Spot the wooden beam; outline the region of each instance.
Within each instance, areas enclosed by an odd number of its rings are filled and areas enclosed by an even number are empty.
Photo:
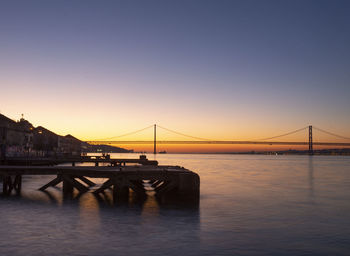
[[[93,192],[93,193],[97,194],[102,192],[106,189],[110,187],[115,184],[115,182],[114,178],[111,178],[109,179],[105,182],[103,183],[101,187]]]
[[[151,186],[154,188],[158,187],[160,185],[162,185],[160,184],[164,181],[160,180],[158,180],[154,182]]]
[[[128,186],[136,193],[141,196],[145,196],[146,195],[145,190],[142,184],[141,186],[138,181],[133,180],[129,180],[131,181],[128,181]]]
[[[97,185],[96,184],[85,177],[83,176],[78,176],[80,177],[75,177],[77,178],[84,182],[85,183],[90,187]]]
[[[74,187],[79,190],[79,192],[83,193],[88,191],[90,189],[86,187],[82,184],[76,180],[74,179],[76,178],[66,175],[62,175],[63,182],[64,181],[65,181],[69,183]]]
[[[173,181],[169,181],[171,182],[167,182],[156,191],[157,195],[160,195],[161,196],[177,188],[178,186],[177,182]]]
[[[58,184],[63,181],[62,178],[61,174],[60,176],[59,174],[57,177],[45,185],[38,189],[42,191],[43,191],[47,189],[47,188],[51,186],[53,187],[57,185]]]

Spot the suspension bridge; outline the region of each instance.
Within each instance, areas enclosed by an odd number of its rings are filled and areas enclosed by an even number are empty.
[[[308,146],[309,154],[313,154],[313,146],[341,146],[346,147],[350,146],[350,138],[330,132],[325,130],[311,125],[289,132],[281,134],[276,136],[254,140],[214,140],[197,137],[183,133],[155,124],[150,126],[128,133],[113,137],[96,140],[85,141],[88,143],[95,144],[111,144],[115,145],[132,144],[154,144],[154,154],[158,153],[157,152],[157,144],[209,144],[213,145],[228,144],[242,144],[269,145],[303,145]],[[349,141],[349,142],[315,142],[313,138],[313,129],[336,138]],[[192,140],[157,140],[157,128],[191,139]],[[153,127],[153,140],[120,140],[120,138],[137,134]],[[302,131],[308,131],[308,136],[307,140],[303,141],[277,141],[277,139],[300,132]]]

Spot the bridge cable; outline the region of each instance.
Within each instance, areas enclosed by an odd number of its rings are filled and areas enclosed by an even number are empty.
[[[336,133],[329,132],[314,126],[313,127],[313,128],[319,131],[327,134],[330,135],[340,138],[350,140],[350,138],[348,137],[343,136],[335,134]]]
[[[155,126],[153,125],[146,127],[142,129],[141,129],[131,132],[117,136],[106,138],[101,139],[97,140],[89,140],[92,141],[98,141],[109,140],[122,137],[138,133],[145,130],[150,128]]]
[[[213,141],[215,140],[203,138],[190,135],[175,131],[168,128],[158,125],[156,126],[162,129],[176,134],[179,135],[198,140],[207,141]],[[92,141],[98,141],[109,140],[126,136],[138,133],[147,129],[148,129],[155,126],[154,125],[150,125],[150,126],[131,132],[117,136],[95,140],[89,140]],[[309,128],[308,127],[308,126],[301,128],[287,133],[271,137],[259,139],[255,139],[258,141],[262,141],[269,140],[282,137],[296,133]],[[349,137],[346,137],[329,132],[313,126],[313,128],[320,131],[330,135],[345,139],[350,139]]]
[[[214,140],[202,138],[189,135],[178,132],[167,128],[163,127],[159,125],[156,126],[160,128],[176,134],[179,135],[191,138],[198,140],[207,141],[212,141]]]
[[[286,136],[289,135],[299,132],[308,128],[308,126],[301,128],[294,131],[290,132],[280,135],[267,138],[260,139],[256,139],[256,140],[261,141],[273,139]]]

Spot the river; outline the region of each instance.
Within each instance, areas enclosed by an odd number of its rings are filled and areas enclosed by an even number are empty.
[[[60,188],[49,188],[47,193],[37,191],[52,177],[24,177],[20,196],[0,197],[0,256],[15,255],[161,255],[336,255],[350,255],[350,157],[336,156],[294,156],[191,154],[160,154],[156,156],[148,155],[148,159],[156,159],[161,164],[180,165],[198,173],[201,180],[201,191],[199,207],[170,205],[161,207],[153,197],[148,197],[145,202],[131,202],[127,205],[115,205],[109,200],[99,200],[91,193],[86,193],[75,200],[62,199]],[[137,154],[112,154],[112,157],[127,158],[137,158]],[[102,183],[103,179],[96,179],[96,183]]]

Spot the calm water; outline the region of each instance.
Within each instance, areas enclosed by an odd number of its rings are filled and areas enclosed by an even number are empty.
[[[350,255],[350,157],[302,156],[207,155],[166,155],[156,156],[160,164],[173,164],[183,166],[199,173],[201,180],[201,196],[199,208],[160,207],[155,200],[150,196],[144,204],[135,203],[125,206],[113,206],[108,200],[99,201],[90,193],[85,194],[78,199],[72,200],[63,200],[59,189],[50,188],[48,194],[35,190],[48,181],[49,177],[24,177],[22,196],[0,197],[0,255],[145,255],[346,255]],[[115,157],[139,157],[136,155],[114,154]],[[104,182],[97,179],[98,184]]]

